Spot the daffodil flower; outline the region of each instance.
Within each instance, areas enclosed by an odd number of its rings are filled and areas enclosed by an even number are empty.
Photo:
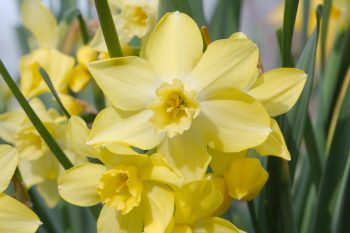
[[[131,55],[130,46],[129,48],[128,44],[134,37],[141,39],[145,39],[149,33],[153,28],[156,22],[158,11],[158,0],[110,0],[109,2],[111,7],[115,26],[118,33],[119,38],[123,51],[124,55]],[[101,28],[99,28],[96,33],[90,44],[91,48],[97,51],[106,53],[107,49]]]
[[[149,149],[157,146],[168,162],[182,173],[187,182],[202,178],[210,160],[207,150],[207,145],[214,149],[227,152],[237,152],[260,145],[266,141],[271,133],[271,116],[285,112],[293,106],[299,95],[305,82],[305,73],[296,69],[276,69],[259,76],[258,63],[259,54],[256,45],[243,35],[236,34],[229,38],[212,42],[204,53],[201,34],[195,22],[183,13],[176,12],[165,15],[150,36],[144,52],[144,58],[132,57],[117,58],[91,63],[89,68],[94,78],[114,107],[120,110],[135,113],[121,122],[113,122],[113,109],[99,114],[99,119],[94,125],[88,144],[100,145],[113,142],[126,144],[144,149]],[[108,128],[104,122],[109,122]]]
[[[6,233],[10,232],[17,233],[34,233],[38,228],[41,224],[40,220],[35,213],[23,204],[15,199],[3,193],[7,188],[14,173],[18,162],[18,155],[15,149],[8,145],[0,145],[0,233]]]
[[[30,121],[26,116],[24,112],[14,111],[5,113],[0,115],[0,137],[6,141],[15,145],[19,155],[19,162],[18,167],[23,176],[23,180],[27,187],[29,188],[35,185],[49,207],[54,207],[60,200],[57,189],[57,179],[60,173],[63,169],[42,138]],[[76,156],[71,149],[70,142],[66,135],[67,131],[67,118],[61,115],[54,109],[46,109],[45,105],[38,99],[34,99],[29,102],[34,110],[51,134],[61,146],[71,161],[75,164],[86,162],[86,158]]]
[[[72,73],[75,62],[74,58],[60,52],[56,49],[58,44],[59,28],[55,16],[38,0],[24,0],[22,7],[22,21],[24,25],[32,34],[35,38],[39,47],[29,54],[24,56],[20,60],[20,83],[21,89],[24,95],[29,98],[33,98],[44,93],[49,92],[49,88],[39,73],[39,67],[42,67],[48,74],[64,105],[71,114],[79,114],[85,107],[78,101],[66,94],[67,92],[69,83],[72,83],[71,79],[75,79],[73,87],[75,92],[76,91],[87,83],[86,77],[77,75],[72,76]]]
[[[172,223],[166,232],[175,233],[209,233],[213,232],[230,233],[240,233],[244,232],[240,230],[228,221],[222,218],[212,216],[223,201],[223,197],[212,181],[209,178],[196,181],[194,181],[183,186],[179,189],[175,191],[175,211]]]

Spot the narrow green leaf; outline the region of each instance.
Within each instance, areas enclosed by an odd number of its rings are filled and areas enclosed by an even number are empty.
[[[208,26],[208,24],[204,14],[203,1],[204,0],[192,0],[188,3],[190,3],[191,9],[193,16],[194,19],[197,23],[199,27],[206,26]]]
[[[62,110],[65,115],[66,115],[68,119],[71,117],[69,113],[65,108],[59,97],[59,96],[54,87],[49,76],[45,70],[41,67],[39,67],[39,71],[43,79],[49,88],[51,92],[55,98],[58,104]]]
[[[117,32],[116,28],[114,24],[110,9],[107,0],[95,0],[95,4],[98,16],[104,37],[108,50],[110,57],[119,57],[123,56],[122,50]]]
[[[332,1],[333,0],[324,0],[323,13],[322,19],[323,17],[321,28],[320,42],[321,54],[321,70],[323,70],[325,64],[325,60],[326,46],[328,29],[329,19],[331,9]]]
[[[303,6],[303,10],[302,15],[303,13],[302,22],[302,28],[301,39],[301,43],[302,47],[304,47],[306,43],[308,38],[309,26],[310,6],[310,1],[302,1]]]
[[[159,10],[158,15],[160,19],[165,13],[169,12],[179,11],[185,13],[193,18],[193,16],[190,3],[189,0],[162,0],[160,1],[159,2]]]
[[[29,104],[11,77],[4,65],[0,59],[0,72],[4,80],[21,106],[36,129],[44,140],[47,145],[52,152],[56,157],[57,159],[66,170],[74,166],[73,165],[55,140],[51,135]]]
[[[254,203],[254,201],[250,201],[248,202],[247,203],[248,207],[251,218],[252,224],[254,228],[255,233],[261,233],[259,222],[257,217],[256,214]]]

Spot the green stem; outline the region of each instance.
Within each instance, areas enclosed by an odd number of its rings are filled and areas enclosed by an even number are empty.
[[[42,122],[27,101],[8,72],[4,65],[0,59],[0,72],[4,80],[5,81],[23,109],[34,126],[44,140],[47,145],[55,156],[65,169],[69,169],[74,166],[67,157],[56,141],[54,139]]]
[[[58,94],[55,89],[47,72],[41,67],[40,66],[39,71],[43,79],[49,88],[63,112],[67,117],[69,119],[71,117],[69,113],[65,108],[61,100],[60,99]]]
[[[86,24],[80,12],[80,10],[77,16],[79,23],[80,27],[80,31],[83,41],[85,45],[88,44],[89,40],[89,36]]]
[[[261,232],[258,220],[256,216],[255,208],[254,203],[254,201],[248,201],[247,203],[251,218],[252,223],[255,231],[255,233],[261,233]]]
[[[110,9],[107,0],[95,0],[95,4],[99,19],[102,30],[104,37],[108,50],[110,57],[119,57],[123,56],[123,55],[116,28],[114,24]]]

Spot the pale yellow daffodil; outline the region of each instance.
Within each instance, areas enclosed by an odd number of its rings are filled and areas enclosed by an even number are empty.
[[[133,55],[128,44],[134,37],[141,39],[145,39],[149,33],[153,28],[156,22],[158,11],[158,0],[109,0],[110,5],[115,25],[123,51],[124,55]],[[90,44],[93,49],[100,52],[107,52],[107,48],[106,46],[101,28],[99,28],[96,33]]]
[[[0,145],[0,233],[34,233],[38,228],[41,224],[40,220],[35,213],[23,204],[15,199],[3,193],[7,188],[15,171],[18,161],[18,155],[15,149],[8,145]]]
[[[270,123],[270,117],[264,106],[245,92],[245,88],[255,81],[258,71],[257,67],[259,54],[256,45],[247,39],[233,38],[213,42],[203,55],[203,43],[201,34],[195,22],[188,16],[182,13],[174,12],[166,15],[162,18],[150,36],[144,52],[144,58],[131,57],[117,58],[91,63],[89,67],[94,78],[114,107],[126,111],[135,111],[132,115],[121,122],[113,122],[111,115],[113,111],[101,113],[100,122],[110,122],[109,126],[97,123],[94,125],[89,144],[99,145],[111,142],[121,142],[143,149],[150,149],[159,145],[158,149],[172,166],[182,173],[187,182],[202,178],[207,168],[210,158],[207,152],[207,145],[216,149],[224,151],[239,151],[262,144],[267,138],[271,132]]]
[[[80,73],[73,72],[75,61],[73,57],[64,54],[57,50],[59,29],[55,16],[42,4],[40,0],[24,0],[22,7],[22,21],[24,25],[32,34],[35,38],[38,45],[38,48],[34,50],[29,54],[24,56],[20,59],[20,83],[21,89],[24,95],[29,98],[33,98],[44,93],[49,92],[49,88],[39,73],[39,68],[42,67],[48,74],[54,87],[59,94],[64,105],[71,114],[80,114],[85,107],[80,102],[71,97],[67,97],[67,93],[69,84],[74,88],[74,92],[84,87],[88,81],[85,76],[79,75]]]
[[[209,178],[196,181],[194,181],[183,186],[179,189],[175,191],[175,211],[172,223],[169,227],[166,232],[173,233],[210,233],[214,232],[227,233],[240,233],[244,232],[240,230],[228,221],[222,218],[212,216],[223,201],[223,196],[210,179]]]

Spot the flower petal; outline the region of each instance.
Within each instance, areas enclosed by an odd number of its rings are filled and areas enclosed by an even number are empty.
[[[196,125],[191,126],[200,129],[209,142],[209,146],[215,149],[226,152],[238,152],[258,145],[266,140],[271,131],[270,126],[270,117],[262,105],[251,97],[244,93],[233,89],[217,93],[206,101],[200,103],[201,107],[201,114],[192,122]]]
[[[145,58],[151,62],[156,71],[161,77],[165,81],[169,82],[174,79],[182,79],[190,73],[198,61],[202,54],[203,46],[202,36],[196,23],[190,17],[183,13],[177,12],[167,13],[158,23],[147,42],[145,53]]]
[[[104,206],[101,211],[97,223],[97,232],[100,233],[141,233],[143,228],[143,213],[140,207],[135,208],[130,212],[128,214],[122,215],[120,211],[117,211],[113,208],[106,206]]]
[[[223,198],[220,192],[216,187],[211,180],[207,179],[202,179],[187,184],[183,186],[178,190],[175,190],[175,222],[181,224],[181,223],[188,224],[193,224],[202,217],[211,216],[221,204],[223,200]]]
[[[8,186],[14,173],[17,166],[18,160],[18,154],[16,150],[12,147],[8,145],[0,145],[0,193],[7,189]]]
[[[58,38],[58,28],[55,16],[38,0],[24,0],[22,7],[22,22],[25,27],[33,34],[37,41],[40,47],[45,48],[54,48],[57,46]]]
[[[290,110],[294,105],[298,99],[302,91],[305,84],[307,75],[301,70],[293,68],[280,68],[278,69],[274,69],[267,72],[257,79],[256,83],[250,88],[249,93],[252,96],[263,104],[270,114],[272,116],[276,116],[284,113]]]
[[[152,102],[156,96],[155,90],[159,85],[161,81],[157,77],[150,63],[138,57],[125,57],[121,58],[114,58],[100,61],[89,64],[89,69],[95,80],[109,100],[114,106],[123,110],[137,110],[146,108],[148,104]]]
[[[84,120],[79,117],[75,116],[72,116],[69,121],[68,126],[68,130],[67,134],[69,143],[70,142],[71,146],[75,153],[79,156],[88,156],[93,158],[97,158],[99,157],[99,153],[96,149],[91,146],[86,144],[88,140],[89,130]]]
[[[262,144],[258,146],[255,148],[257,152],[261,155],[273,155],[289,161],[291,158],[290,154],[285,141],[282,133],[279,127],[277,122],[272,117],[271,120],[271,127],[273,131],[268,137],[266,141]]]
[[[0,194],[0,232],[3,233],[13,232],[24,233],[35,233],[41,223],[39,219],[34,212],[20,202],[15,199],[8,196],[4,194]]]
[[[38,193],[42,196],[46,204],[49,208],[53,208],[56,206],[60,199],[59,192],[58,194],[57,182],[55,181],[49,180],[45,180],[45,181],[36,185]]]
[[[210,157],[207,151],[207,146],[195,133],[190,131],[186,131],[185,133],[176,136],[172,138],[166,138],[163,140],[158,148],[159,153],[164,157],[170,166],[174,168],[180,172],[184,179],[184,183],[186,183],[203,178],[207,169],[208,165],[210,161]]]
[[[0,115],[0,138],[10,143],[15,144],[15,140],[16,134],[20,129],[20,127],[25,118],[25,114],[22,112],[6,112]]]
[[[144,232],[153,233],[164,233],[172,219],[174,212],[174,203],[175,199],[173,191],[171,189],[164,185],[157,184],[153,182],[146,182],[144,186],[144,190],[143,203],[145,213]]]
[[[250,39],[242,39],[230,38],[228,39],[218,40],[210,44],[197,65],[187,80],[189,86],[199,93],[198,99],[204,99],[214,92],[229,88],[243,89],[249,85],[258,76],[258,67],[257,69],[259,53],[257,46]]]
[[[146,150],[151,149],[157,146],[164,136],[164,133],[157,133],[155,127],[147,120],[152,116],[152,112],[148,110],[143,111],[130,116],[123,119],[120,115],[115,109],[111,108],[107,108],[99,113],[95,120],[93,124],[89,139],[88,144],[95,145],[99,145],[113,143],[117,143],[137,147]]]
[[[196,222],[193,226],[193,233],[210,233],[214,232],[227,233],[242,233],[244,232],[240,230],[230,222],[227,220],[222,218],[216,217],[208,217],[200,220]]]
[[[96,164],[87,163],[77,166],[65,171],[58,179],[58,187],[60,196],[65,200],[73,204],[81,206],[91,206],[96,204],[100,202],[100,199],[96,191],[101,176],[106,170],[105,166]]]
[[[244,150],[240,152],[232,153],[223,152],[208,148],[208,151],[212,158],[210,164],[210,166],[214,173],[218,175],[222,175],[229,167],[232,161],[233,160],[238,157],[243,157],[246,155],[247,151],[248,150]]]

